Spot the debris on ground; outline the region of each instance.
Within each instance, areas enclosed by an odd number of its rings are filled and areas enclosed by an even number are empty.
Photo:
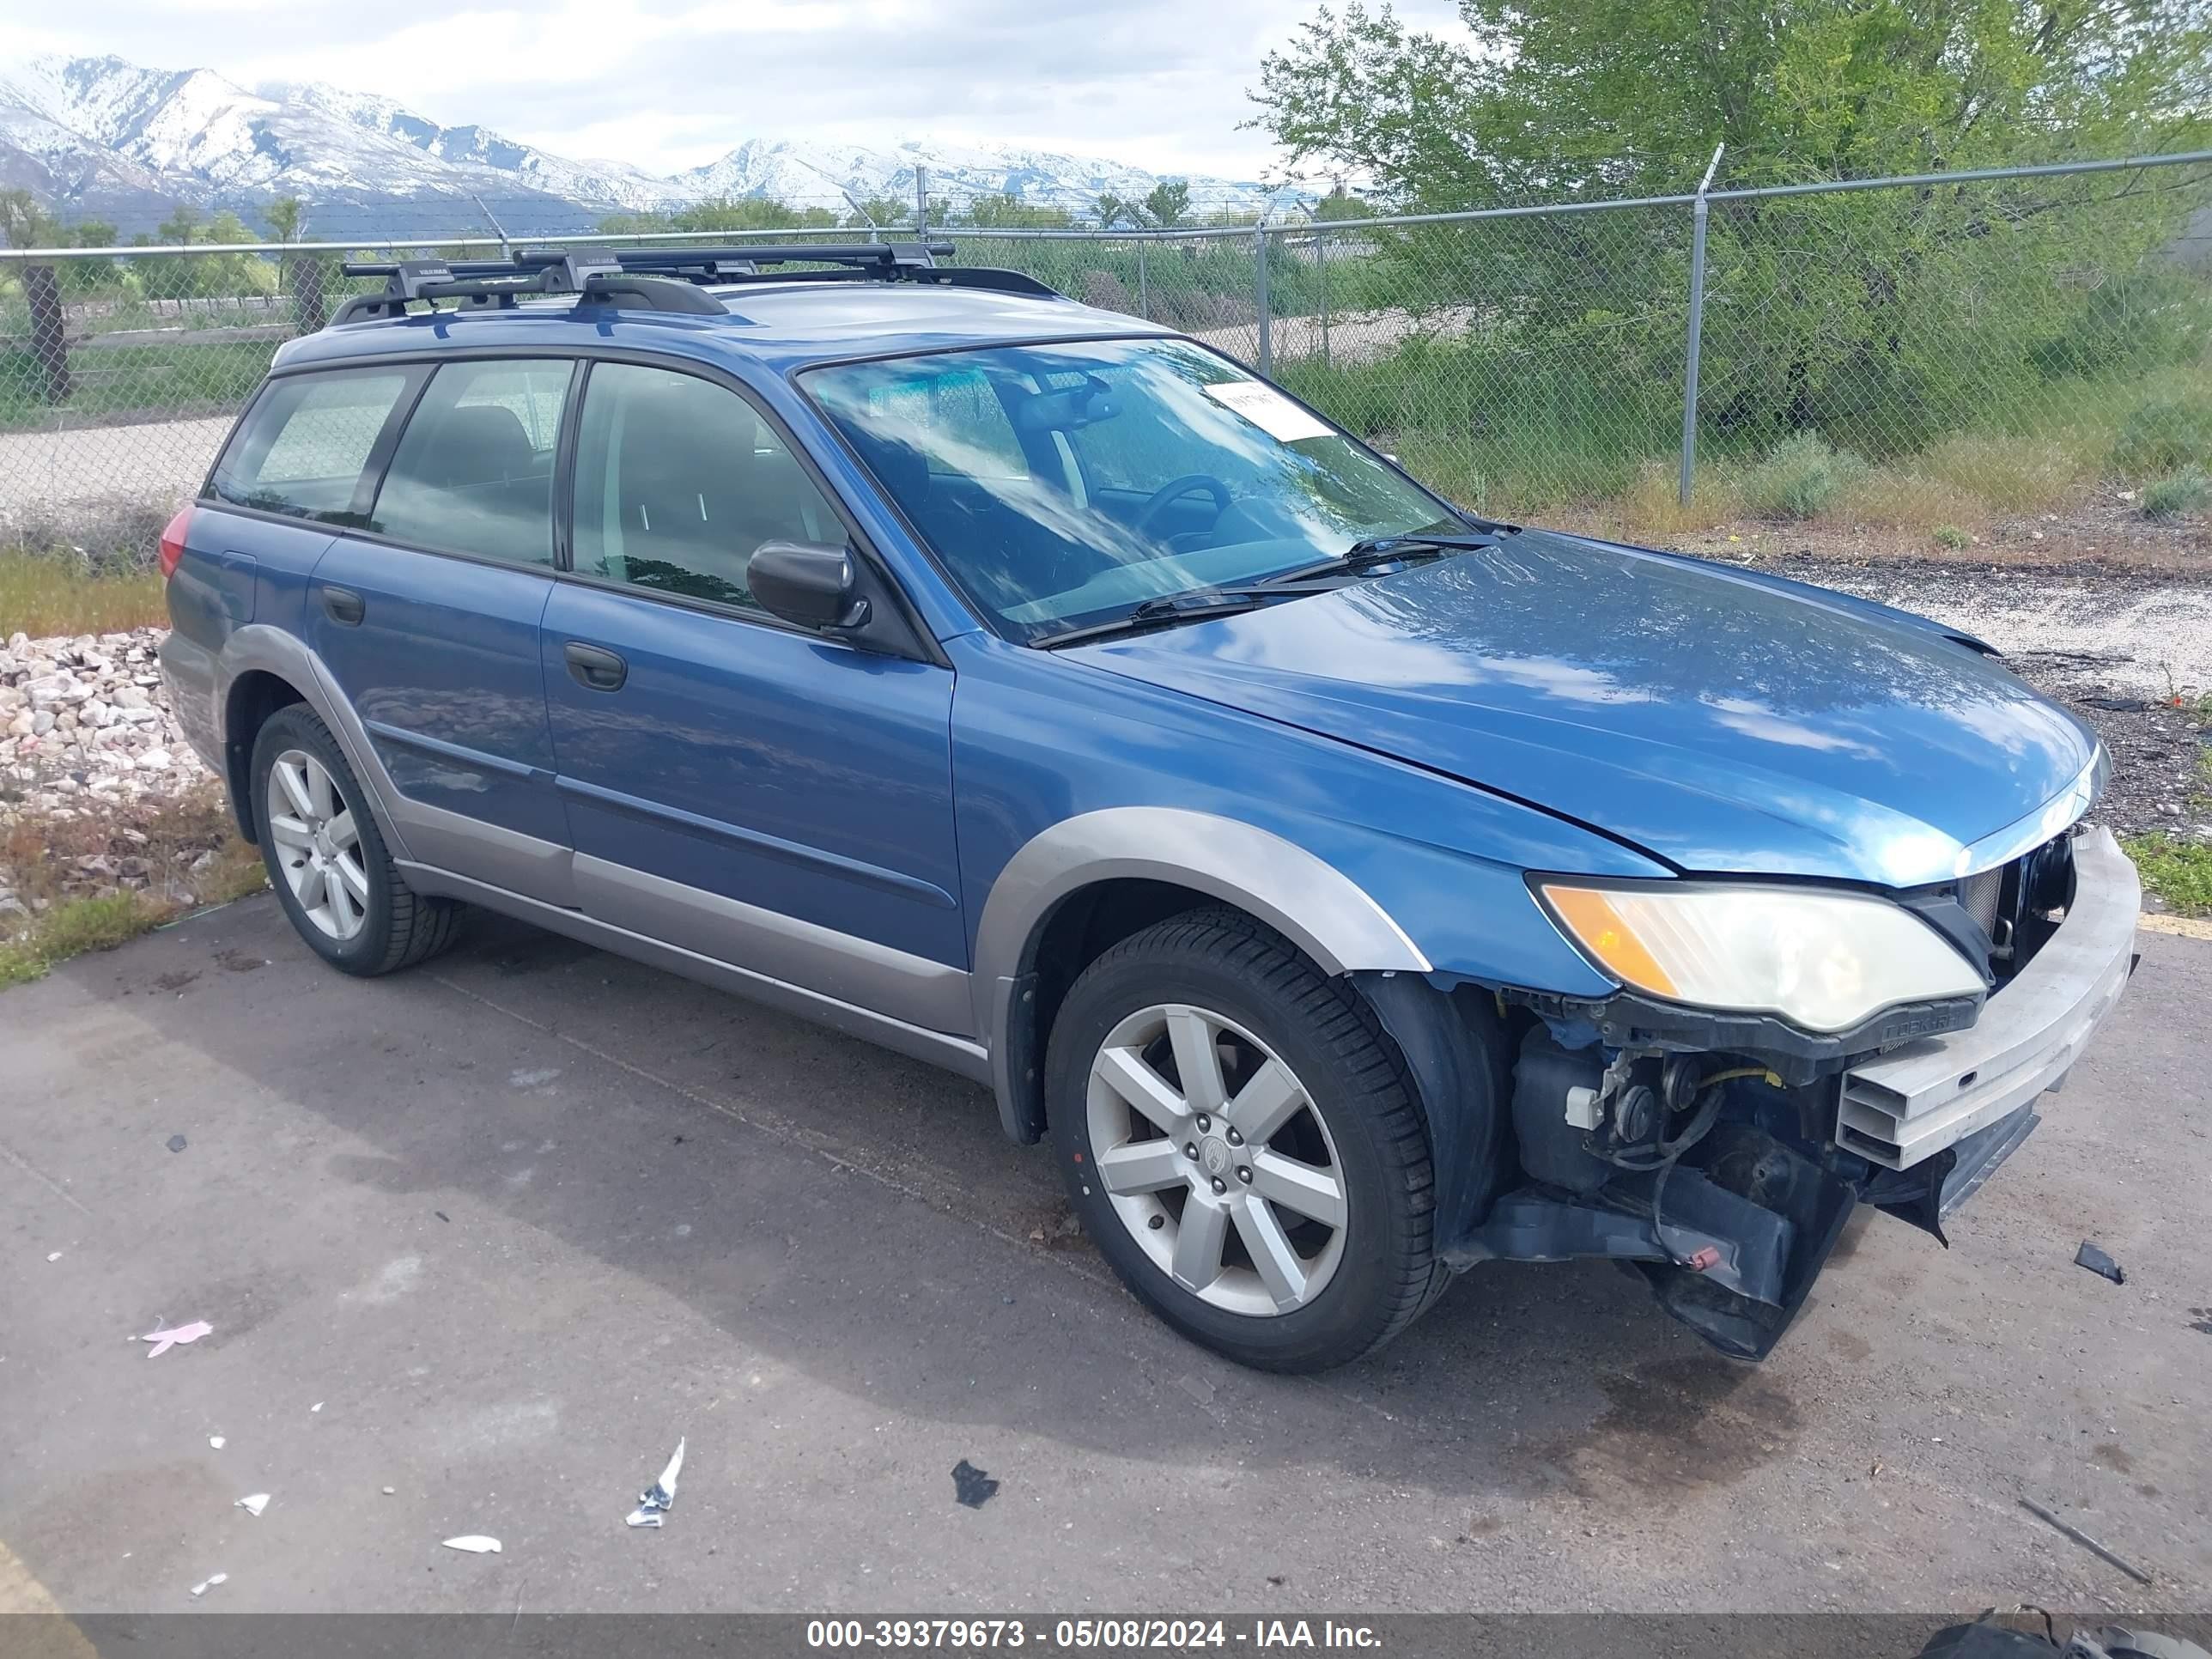
[[[2084,1267],[2118,1285],[2126,1283],[2125,1272],[2108,1253],[2093,1243],[2085,1240],[2081,1245],[2075,1259],[2075,1265]]]
[[[179,1153],[185,1150],[188,1144],[185,1135],[177,1133],[169,1138],[167,1143],[167,1149],[173,1153]]]
[[[210,1435],[208,1443],[211,1449],[220,1450],[226,1445],[226,1437],[220,1435]]]
[[[244,1509],[253,1517],[259,1518],[270,1499],[270,1494],[263,1492],[250,1495],[237,1500],[234,1507]]]
[[[2069,1539],[2120,1570],[2139,1583],[2148,1586],[2154,1583],[2152,1576],[2128,1561],[2084,1532],[2068,1522],[2053,1512],[2031,1499],[2021,1498],[2021,1505]]]
[[[388,1496],[395,1494],[396,1489],[389,1485],[381,1488],[382,1494]]]
[[[228,1573],[217,1572],[191,1588],[190,1594],[196,1598],[203,1596],[209,1589],[227,1582]]]
[[[187,1325],[160,1330],[145,1334],[141,1340],[155,1345],[148,1352],[148,1358],[155,1358],[168,1351],[171,1346],[191,1344],[212,1333],[213,1327],[203,1320]]]
[[[467,1534],[443,1540],[444,1547],[471,1553],[498,1553],[502,1550],[499,1539],[480,1534]]]
[[[956,1499],[962,1505],[978,1509],[999,1491],[1000,1483],[963,1457],[955,1466],[951,1473],[956,1486]]]
[[[325,1401],[318,1401],[310,1406],[310,1413],[319,1413],[324,1409]]]
[[[58,1261],[62,1257],[64,1252],[57,1250],[49,1254],[46,1258],[46,1261],[50,1264]]]
[[[684,1455],[686,1440],[680,1437],[678,1444],[656,1482],[640,1495],[639,1506],[626,1519],[626,1525],[634,1528],[659,1528],[664,1525],[664,1516],[672,1507],[673,1498]]]

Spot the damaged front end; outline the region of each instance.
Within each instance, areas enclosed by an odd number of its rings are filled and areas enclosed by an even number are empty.
[[[2020,944],[1990,995],[1890,1009],[1857,1030],[1814,1036],[1765,1017],[1705,1012],[1626,993],[1596,1003],[1505,990],[1498,1003],[1517,1036],[1506,1123],[1519,1171],[1468,1224],[1450,1229],[1443,1255],[1456,1268],[1490,1260],[1546,1261],[1605,1256],[1634,1265],[1663,1308],[1726,1353],[1752,1360],[1769,1353],[1803,1304],[1856,1205],[1868,1203],[1944,1239],[1942,1226],[2039,1122],[2033,1103],[2061,1083],[2093,1030],[2116,1002],[2131,969],[2139,889],[2132,866],[2103,830],[2071,836],[2063,891],[2037,895],[2024,868],[2017,905],[2041,920],[2036,931],[2003,930]]]

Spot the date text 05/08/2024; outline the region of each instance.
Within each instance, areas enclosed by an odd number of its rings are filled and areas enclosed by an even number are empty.
[[[957,1651],[1035,1647],[1056,1650],[1169,1650],[1243,1647],[1255,1650],[1322,1649],[1377,1650],[1383,1644],[1371,1626],[1327,1619],[1268,1618],[1244,1620],[1109,1617],[1030,1620],[1018,1619],[830,1619],[808,1620],[805,1645],[815,1650],[931,1649]]]

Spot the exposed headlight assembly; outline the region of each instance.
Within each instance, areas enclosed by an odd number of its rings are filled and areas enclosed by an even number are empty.
[[[1714,1010],[1773,1014],[1811,1032],[1841,1032],[1899,1003],[1977,995],[1987,988],[1976,968],[1927,923],[1895,903],[1866,895],[1792,887],[1687,883],[1607,887],[1543,881],[1537,888],[1553,919],[1598,965],[1628,986],[1666,1000]]]

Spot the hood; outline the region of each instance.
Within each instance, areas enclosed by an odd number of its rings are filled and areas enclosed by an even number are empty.
[[[1949,879],[2015,855],[2079,816],[2099,754],[2094,734],[1994,661],[1929,623],[1844,597],[1687,560],[1529,530],[1490,548],[1265,609],[1069,649],[1063,653],[1102,668],[1363,746],[1550,810],[1626,841],[1684,871],[1797,875],[1909,886]]]

